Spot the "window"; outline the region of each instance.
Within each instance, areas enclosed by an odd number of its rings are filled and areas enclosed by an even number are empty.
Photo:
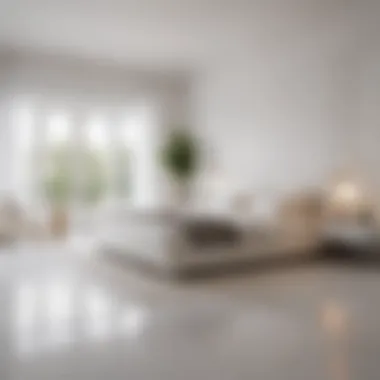
[[[119,131],[120,137],[117,141],[115,145],[114,163],[116,168],[115,173],[115,197],[118,199],[122,199],[126,197],[130,194],[131,190],[131,170],[130,165],[133,165],[132,159],[132,155],[131,146],[132,142],[129,131],[127,122],[120,126],[121,127]]]
[[[61,112],[56,112],[47,116],[46,122],[45,139],[41,138],[42,142],[38,156],[34,165],[42,167],[42,174],[40,178],[36,178],[37,184],[37,194],[50,201],[57,202],[66,202],[72,199],[73,189],[73,180],[71,160],[73,150],[71,145],[70,136],[71,127],[69,121],[67,113]],[[46,144],[43,143],[44,139]]]
[[[30,104],[17,108],[13,122],[15,132],[15,186],[19,191],[20,196],[33,202],[37,199],[48,201],[66,202],[94,206],[109,200],[123,201],[129,200],[135,191],[140,191],[142,185],[150,187],[146,180],[149,173],[148,157],[146,153],[150,146],[149,141],[146,141],[146,108],[131,108],[123,115],[118,109],[117,116],[122,122],[116,125],[112,123],[115,118],[89,111],[79,124],[79,118],[68,109],[53,110],[34,107]]]
[[[83,178],[80,189],[80,198],[87,204],[93,204],[105,199],[109,193],[108,191],[112,184],[111,174],[112,170],[110,157],[112,148],[110,142],[110,132],[105,120],[98,116],[90,117],[84,128],[85,130],[83,143],[81,147],[81,167]]]

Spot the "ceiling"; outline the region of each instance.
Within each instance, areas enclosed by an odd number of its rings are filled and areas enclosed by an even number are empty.
[[[61,54],[75,55],[99,59],[108,59],[122,63],[152,65],[162,65],[168,67],[197,67],[230,60],[239,55],[254,55],[257,47],[279,48],[285,43],[307,44],[314,43],[322,44],[334,52],[370,35],[375,35],[373,28],[379,24],[377,1],[357,0],[255,0],[109,0],[0,0],[0,45],[14,48]]]

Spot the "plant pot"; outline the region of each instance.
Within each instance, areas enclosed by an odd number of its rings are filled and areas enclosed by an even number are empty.
[[[53,206],[51,210],[50,226],[50,230],[53,237],[58,238],[64,238],[67,236],[68,232],[68,213],[66,208],[61,206]]]
[[[188,205],[191,198],[191,189],[188,182],[175,182],[173,185],[173,190],[172,194],[173,198],[172,198],[174,206],[177,208],[183,208],[187,206]]]

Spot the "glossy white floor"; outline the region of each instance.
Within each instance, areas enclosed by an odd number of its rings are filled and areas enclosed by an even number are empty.
[[[142,278],[127,271],[88,257],[75,258],[67,252],[27,252],[21,253],[3,253],[0,257],[0,380],[33,380],[142,379],[183,380],[192,379],[257,379],[308,380],[319,379],[378,379],[380,371],[380,271],[360,268],[341,268],[322,265],[251,274],[189,284],[176,285]]]

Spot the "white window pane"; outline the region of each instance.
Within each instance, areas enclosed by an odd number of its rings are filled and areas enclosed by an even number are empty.
[[[68,142],[70,136],[69,122],[67,114],[63,113],[55,113],[50,115],[48,119],[47,132],[47,141],[49,145],[54,145],[63,143]]]
[[[106,119],[98,115],[93,115],[84,126],[84,140],[81,155],[83,175],[83,182],[81,188],[81,199],[86,203],[94,205],[104,200],[109,191],[110,183],[110,150],[110,132]]]
[[[109,137],[107,133],[105,120],[98,116],[96,117],[92,117],[89,121],[86,127],[86,145],[92,148],[99,149],[104,149],[108,146]]]
[[[156,134],[156,130],[157,122],[155,118],[155,113],[153,107],[147,105],[134,108],[131,117],[129,125],[131,132],[132,139],[131,144],[131,158],[134,160],[131,166],[132,174],[132,179],[131,183],[133,187],[132,191],[134,203],[143,206],[147,206],[155,204],[157,197],[156,175],[157,155],[158,154],[156,145],[157,141]]]

